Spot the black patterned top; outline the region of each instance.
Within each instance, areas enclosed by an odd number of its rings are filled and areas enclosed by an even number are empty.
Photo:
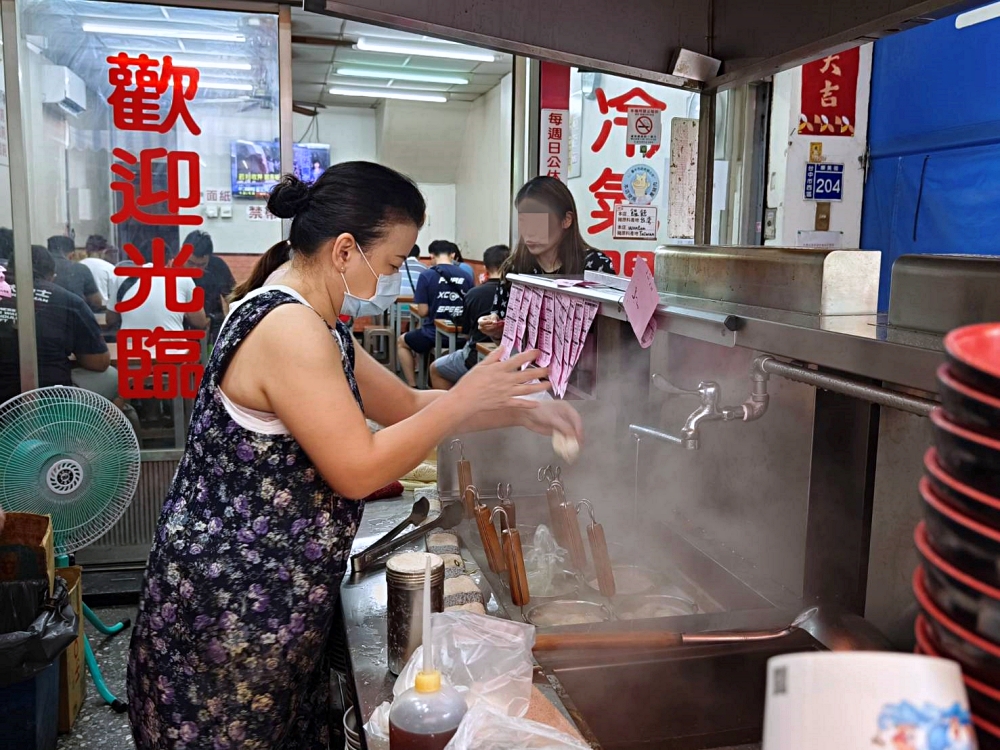
[[[241,303],[223,328],[208,365],[193,410],[184,456],[166,496],[146,573],[141,604],[131,642],[128,669],[129,714],[137,750],[197,750],[214,748],[324,750],[328,747],[328,703],[329,669],[325,649],[341,581],[364,504],[340,496],[328,485],[292,434],[260,434],[236,424],[225,407],[219,386],[237,348],[268,313],[281,305],[302,303],[287,292],[271,289]],[[340,347],[343,368],[359,410],[363,407],[354,374],[354,348],[350,333],[338,322],[330,331]]]

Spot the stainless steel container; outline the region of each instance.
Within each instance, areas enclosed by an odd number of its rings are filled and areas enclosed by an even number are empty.
[[[525,620],[539,628],[557,627],[568,625],[590,624],[608,621],[612,619],[612,613],[605,605],[595,602],[580,600],[555,600],[533,606],[523,615]]]
[[[389,671],[396,675],[400,673],[413,653],[422,641],[422,617],[424,577],[427,557],[431,559],[431,612],[442,612],[444,595],[444,562],[438,555],[424,552],[405,552],[392,557],[386,562],[388,666]]]

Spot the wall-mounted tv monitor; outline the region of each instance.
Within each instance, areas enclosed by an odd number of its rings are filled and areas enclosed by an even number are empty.
[[[281,180],[280,145],[278,141],[262,141],[236,140],[231,143],[231,184],[233,197],[239,199],[266,200],[274,185]],[[322,144],[297,144],[293,144],[293,171],[298,178],[309,184],[313,183],[330,165],[330,146]]]

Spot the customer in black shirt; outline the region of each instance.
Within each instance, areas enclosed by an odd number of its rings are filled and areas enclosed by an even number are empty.
[[[44,247],[32,245],[32,267],[34,279],[34,299],[39,385],[43,387],[57,385],[76,385],[99,393],[112,400],[117,399],[117,372],[110,366],[110,355],[94,316],[82,299],[53,283],[55,264],[51,255]],[[13,297],[0,299],[0,403],[20,393],[20,377],[16,306],[17,284],[8,270],[7,275],[12,287]],[[78,368],[74,370],[70,355],[75,357]],[[81,378],[75,377],[78,369]]]
[[[85,265],[71,261],[69,257],[75,250],[75,244],[71,238],[64,236],[53,236],[48,239],[48,250],[52,256],[55,263],[55,275],[53,281],[59,286],[75,294],[85,301],[93,311],[101,310],[104,306],[104,302],[91,271]]]
[[[462,323],[462,330],[472,332],[465,346],[458,351],[449,353],[435,360],[430,366],[430,380],[433,388],[443,390],[449,389],[478,362],[476,344],[492,340],[488,336],[479,330],[477,323],[480,317],[490,314],[500,281],[501,268],[510,253],[509,247],[502,245],[489,247],[485,252],[483,258],[488,278],[484,283],[474,288],[466,294]]]
[[[195,285],[204,290],[204,311],[210,320],[209,343],[214,342],[220,332],[222,323],[228,313],[228,303],[226,299],[233,290],[236,284],[232,273],[225,261],[214,255],[214,246],[211,236],[204,231],[194,230],[184,240],[183,245],[191,244],[194,250],[186,263],[187,267],[203,269],[203,275],[195,280]]]

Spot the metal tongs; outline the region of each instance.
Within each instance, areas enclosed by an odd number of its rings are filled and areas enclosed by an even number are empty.
[[[376,561],[388,554],[436,529],[450,529],[456,526],[463,520],[464,512],[462,504],[455,502],[446,506],[438,517],[397,538],[389,538],[388,534],[362,552],[351,557],[352,570],[355,574],[363,572],[373,565]]]

